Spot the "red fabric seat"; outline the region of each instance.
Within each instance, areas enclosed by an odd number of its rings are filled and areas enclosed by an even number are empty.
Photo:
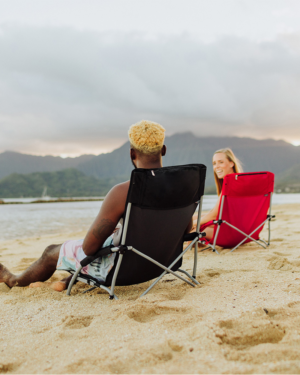
[[[255,172],[251,173],[236,173],[225,176],[222,189],[220,202],[217,219],[220,222],[213,221],[206,223],[200,228],[203,232],[207,226],[215,225],[212,239],[206,243],[215,250],[216,245],[222,247],[235,249],[237,245],[255,240],[260,241],[259,235],[266,221],[271,221],[267,214],[271,205],[271,198],[274,191],[274,174],[270,172]],[[248,239],[244,234],[252,236]]]

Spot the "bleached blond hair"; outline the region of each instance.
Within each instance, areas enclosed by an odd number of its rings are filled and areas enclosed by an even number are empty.
[[[144,154],[155,154],[159,152],[162,148],[164,143],[165,135],[165,129],[159,124],[151,121],[144,120],[132,125],[129,129],[128,134],[130,143],[134,149]]]

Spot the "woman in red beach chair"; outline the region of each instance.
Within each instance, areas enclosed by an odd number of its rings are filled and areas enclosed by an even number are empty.
[[[269,172],[260,172],[242,173],[240,162],[229,148],[216,151],[213,157],[213,165],[215,181],[219,198],[217,203],[211,211],[201,217],[201,231],[205,231],[206,234],[205,241],[200,241],[208,246],[204,250],[209,248],[218,253],[216,246],[235,249],[242,244],[248,242],[253,241],[265,248],[270,243],[271,200],[274,189],[274,174]],[[269,226],[269,235],[268,242],[259,239],[259,235],[264,225],[268,220]]]
[[[213,156],[212,165],[213,163],[214,176],[217,192],[219,197],[217,202],[213,209],[206,214],[202,215],[200,223],[201,229],[205,228],[206,238],[208,241],[213,237],[214,229],[213,220],[216,220],[218,213],[219,208],[224,177],[229,174],[236,173],[242,173],[243,171],[239,159],[234,155],[233,151],[229,148],[225,148],[216,151]],[[194,225],[192,230],[196,227],[197,219],[197,213],[194,216]]]

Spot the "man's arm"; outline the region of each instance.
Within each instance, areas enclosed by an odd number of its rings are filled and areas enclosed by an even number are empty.
[[[87,256],[95,254],[96,251],[101,248],[104,242],[113,232],[116,226],[123,214],[125,210],[126,201],[129,185],[129,181],[124,183],[117,185],[111,189],[105,198],[102,204],[100,211],[95,220],[91,226],[84,240],[83,244],[83,248],[84,252]]]

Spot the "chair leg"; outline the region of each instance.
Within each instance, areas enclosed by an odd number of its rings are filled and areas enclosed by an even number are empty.
[[[261,239],[257,240],[260,241],[264,243],[266,247],[264,248],[267,248],[268,244],[267,242]]]
[[[158,282],[159,281],[166,275],[167,271],[165,271],[149,286],[146,291],[141,294],[140,297],[141,297],[147,294]],[[187,247],[180,256],[177,257],[169,267],[170,268],[172,268],[174,264],[176,264],[179,259],[190,249],[188,248],[192,248],[192,247],[197,240],[196,238],[195,241],[194,239],[188,247],[187,245]],[[186,282],[190,284],[194,287],[194,285],[185,280]],[[179,276],[177,275],[176,275],[177,277]]]
[[[194,260],[193,273],[193,277],[196,278],[197,267],[198,251],[198,242],[199,241],[195,242],[194,247]],[[191,276],[187,274],[189,278]]]
[[[180,269],[176,270],[179,272],[185,273],[184,274],[192,280],[195,284],[200,285],[200,284],[196,279],[195,277],[190,275],[187,271]]]
[[[109,299],[113,299],[115,295],[114,294],[114,290],[118,273],[122,262],[123,256],[123,254],[119,254],[119,258],[116,267],[113,277],[112,283],[111,285],[111,289],[110,291],[107,287],[108,292],[109,290],[110,295]]]
[[[171,268],[172,268],[173,264],[168,268],[156,261],[150,257],[141,252],[134,248],[132,248],[132,251],[155,264],[161,268],[165,270],[165,272],[171,273],[171,274],[185,282],[194,287],[194,284],[193,284],[179,275],[174,272]],[[180,258],[183,256],[184,252],[178,257]],[[185,253],[187,250],[188,249],[185,249]],[[174,261],[173,263],[175,264]]]
[[[139,296],[141,297],[147,294],[162,278],[167,273],[168,272],[164,271],[149,287]]]
[[[84,291],[84,292],[81,293],[84,294],[93,290],[97,288],[96,287],[93,287],[89,288],[89,289]]]
[[[214,252],[215,252],[219,255],[220,255],[216,248],[213,246],[209,244],[207,245],[209,246],[201,250],[202,251],[209,249],[210,249]]]
[[[268,247],[270,245],[271,233],[271,219],[269,219],[268,222]]]
[[[193,273],[193,277],[196,278],[197,269],[198,253],[198,241],[196,241],[194,245],[194,260]],[[202,209],[203,200],[203,196],[202,196],[199,201],[198,214],[197,220],[196,231],[198,233],[200,233],[200,225]]]
[[[113,299],[118,300],[118,297],[113,293],[112,292],[109,288],[102,285],[100,285],[100,288],[108,292],[109,294],[109,299]]]
[[[79,266],[79,267],[74,274],[69,284],[67,291],[67,295],[70,296],[71,290],[82,268],[82,266]]]

